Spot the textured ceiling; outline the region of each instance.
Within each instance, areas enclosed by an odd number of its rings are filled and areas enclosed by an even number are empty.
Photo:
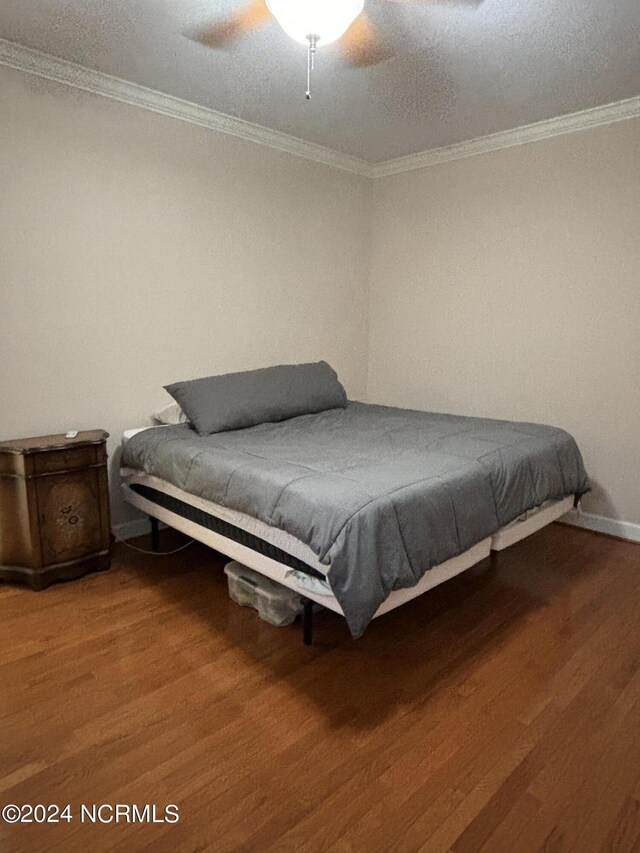
[[[395,57],[369,69],[344,68],[335,47],[319,48],[313,101],[305,102],[306,49],[287,38],[275,22],[246,38],[231,50],[211,51],[183,37],[182,32],[202,21],[242,5],[233,0],[0,0],[0,36],[72,61],[373,162],[380,161],[465,140],[614,101],[640,95],[640,0],[485,0],[478,5],[455,4],[454,0],[419,4],[365,0],[365,10],[396,47]]]

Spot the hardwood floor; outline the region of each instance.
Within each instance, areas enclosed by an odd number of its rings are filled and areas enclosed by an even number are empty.
[[[0,804],[71,804],[73,822],[47,826],[0,824],[0,849],[4,851],[300,851],[454,851],[458,853],[525,853],[529,851],[640,851],[640,546],[554,524],[499,555],[374,622],[360,641],[351,640],[343,620],[327,612],[316,617],[315,646],[303,647],[299,626],[272,628],[228,600],[221,558],[197,544],[174,556],[143,556],[118,545],[112,571],[39,592],[0,585]],[[160,817],[167,803],[179,806],[179,823],[96,825],[78,820],[82,804],[155,804]],[[163,532],[163,547],[179,544],[179,535]]]

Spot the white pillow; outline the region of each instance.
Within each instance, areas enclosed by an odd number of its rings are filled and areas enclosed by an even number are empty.
[[[151,419],[161,424],[170,425],[175,425],[189,422],[188,418],[178,403],[175,402],[152,414]]]

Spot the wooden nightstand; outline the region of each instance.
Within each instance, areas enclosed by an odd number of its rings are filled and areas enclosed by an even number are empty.
[[[27,582],[33,589],[40,590],[57,581],[75,579],[91,571],[109,569],[111,535],[107,471],[106,432],[98,430],[78,433],[75,438],[67,439],[64,434],[0,442],[0,580]]]

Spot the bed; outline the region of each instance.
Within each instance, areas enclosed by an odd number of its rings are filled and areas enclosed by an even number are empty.
[[[553,427],[415,411],[350,402],[343,407],[201,436],[187,423],[128,431],[125,435],[121,469],[124,499],[140,510],[301,594],[305,602],[305,639],[310,642],[310,607],[314,601],[345,617],[353,637],[361,636],[370,621],[484,560],[493,551],[508,547],[569,511],[590,486],[576,442],[567,432]]]

